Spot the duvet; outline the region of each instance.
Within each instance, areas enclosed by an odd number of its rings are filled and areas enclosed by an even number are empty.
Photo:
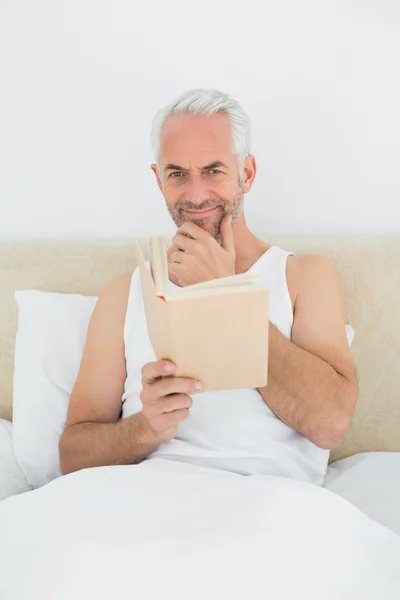
[[[156,598],[180,600],[221,599],[394,600],[400,599],[400,537],[368,517],[344,499],[327,490],[309,484],[271,476],[246,477],[160,459],[150,459],[136,466],[121,466],[87,469],[56,480],[42,488],[9,498],[0,503],[0,600],[91,600],[137,598],[143,600]]]

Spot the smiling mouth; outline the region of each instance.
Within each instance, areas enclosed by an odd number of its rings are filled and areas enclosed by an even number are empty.
[[[188,215],[193,218],[206,218],[217,212],[220,207],[221,206],[217,206],[210,209],[201,210],[197,211],[187,210],[184,209],[184,213]]]

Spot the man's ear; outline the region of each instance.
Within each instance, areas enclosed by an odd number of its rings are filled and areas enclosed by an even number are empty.
[[[243,169],[243,182],[244,192],[247,193],[249,192],[253,184],[256,174],[257,169],[256,165],[256,161],[254,155],[250,154],[246,158]]]
[[[160,176],[157,165],[158,164],[155,163],[151,164],[151,168],[154,173],[156,177],[157,183],[160,190],[162,193],[162,184]]]

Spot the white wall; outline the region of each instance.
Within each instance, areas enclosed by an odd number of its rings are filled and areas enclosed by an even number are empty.
[[[151,120],[156,110],[177,94],[192,87],[214,87],[235,94],[252,118],[258,171],[255,187],[246,199],[248,223],[256,233],[361,233],[400,234],[400,3],[396,0],[202,0],[196,4],[185,0],[136,0],[1,0],[0,13],[0,238],[90,236],[124,236],[172,231],[172,225],[148,165],[151,159],[148,137]]]

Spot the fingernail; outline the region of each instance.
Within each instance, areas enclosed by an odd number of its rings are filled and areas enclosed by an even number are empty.
[[[165,371],[170,373],[173,372],[174,368],[174,365],[170,363],[166,363],[168,364],[165,364],[164,369]]]
[[[195,384],[195,389],[200,391],[201,389],[202,391],[202,383],[199,381],[198,380]]]

